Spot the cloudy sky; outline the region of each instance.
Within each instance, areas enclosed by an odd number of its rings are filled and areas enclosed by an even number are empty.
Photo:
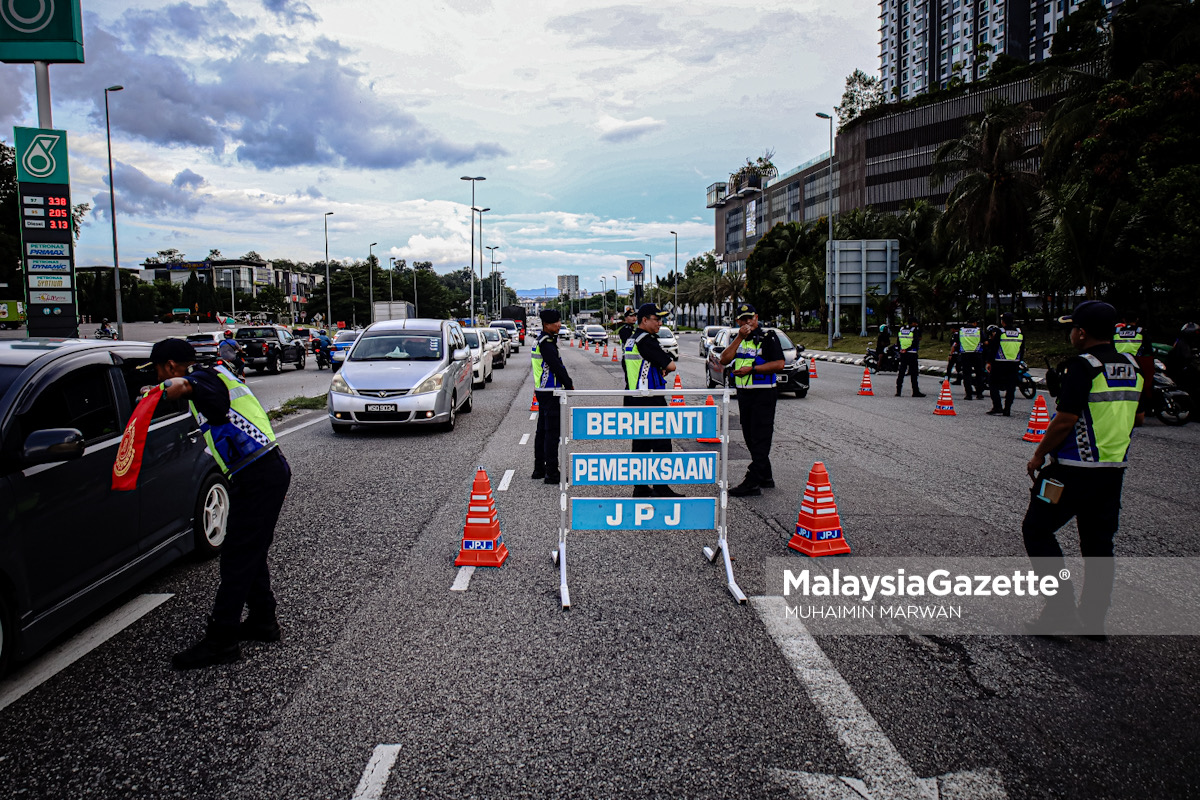
[[[324,257],[323,216],[328,210],[330,258],[365,258],[371,241],[385,266],[390,256],[432,261],[439,272],[469,263],[471,186],[460,175],[486,176],[476,187],[476,205],[493,209],[484,214],[483,245],[494,245],[509,284],[523,290],[553,284],[557,274],[580,274],[583,288],[600,289],[599,275],[623,274],[625,258],[652,254],[656,273],[671,266],[678,231],[680,263],[713,247],[713,212],[705,208],[705,187],[770,148],[781,171],[827,151],[828,127],[812,115],[839,102],[845,76],[855,69],[878,70],[878,3],[871,0],[665,0],[619,4],[597,0],[439,0],[390,3],[361,0],[212,0],[208,3],[83,0],[86,64],[51,66],[54,126],[69,131],[73,201],[94,204],[79,242],[78,264],[112,264],[102,89],[120,83],[126,90],[110,95],[121,263],[130,265],[171,246],[198,260],[217,247],[229,258],[253,249],[267,257],[309,261]],[[10,143],[12,125],[37,126],[32,65],[0,65],[0,135]]]

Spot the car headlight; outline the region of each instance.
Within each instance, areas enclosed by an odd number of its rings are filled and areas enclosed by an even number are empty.
[[[330,385],[330,390],[335,393],[351,395],[357,394],[355,390],[346,382],[341,374],[335,374]]]
[[[441,390],[445,376],[444,373],[439,372],[426,379],[413,390],[411,394],[419,394],[436,392]]]

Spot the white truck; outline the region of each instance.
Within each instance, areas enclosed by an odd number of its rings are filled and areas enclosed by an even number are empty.
[[[405,301],[375,301],[373,309],[372,322],[387,320],[404,319],[410,319],[415,317],[415,308],[412,303]]]

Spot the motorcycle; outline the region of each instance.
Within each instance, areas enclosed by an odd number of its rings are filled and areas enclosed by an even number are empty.
[[[1181,426],[1189,421],[1192,408],[1192,400],[1188,392],[1179,387],[1174,380],[1167,375],[1162,361],[1156,359],[1151,398],[1150,412],[1155,414],[1164,424],[1172,426]]]
[[[899,353],[896,345],[891,345],[885,348],[881,361],[875,348],[868,348],[862,364],[873,373],[899,370]]]
[[[117,340],[118,336],[117,331],[113,329],[106,330],[103,328],[99,328],[94,331],[93,336],[94,339],[109,340]]]
[[[319,344],[314,344],[313,349],[318,370],[324,369],[327,366],[332,367],[330,356],[326,348]]]

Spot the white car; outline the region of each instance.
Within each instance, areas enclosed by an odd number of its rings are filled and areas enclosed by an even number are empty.
[[[474,388],[485,388],[493,379],[493,349],[488,346],[481,329],[466,328],[464,332],[464,337],[471,354]]]
[[[663,325],[659,330],[657,336],[661,348],[676,360],[679,360],[679,341],[671,329]]]
[[[571,340],[573,337],[573,332],[569,326],[564,323],[560,328],[558,334],[558,339],[564,339]]]
[[[502,336],[498,329],[488,328],[480,328],[479,331],[484,338],[485,344],[492,356],[493,368],[503,369],[506,367],[509,354],[507,342]]]

